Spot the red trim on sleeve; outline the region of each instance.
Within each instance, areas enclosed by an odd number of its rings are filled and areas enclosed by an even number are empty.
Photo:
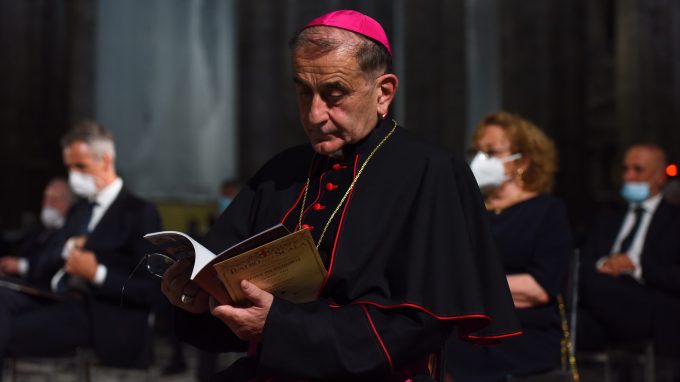
[[[360,306],[364,312],[371,327],[383,351],[390,366],[390,369],[394,369],[391,357],[385,345],[378,332],[368,311],[365,306],[361,305]]]
[[[442,320],[455,320],[465,318],[474,318],[487,320],[489,322],[491,321],[490,316],[483,314],[469,314],[458,316],[444,316],[438,315],[419,305],[410,303],[406,303],[390,305],[384,305],[380,304],[370,301],[357,301],[352,304],[361,304],[372,305],[379,308],[384,309],[394,309],[407,307],[410,308],[414,308],[422,311],[437,319]]]
[[[487,325],[491,322],[491,318],[485,314],[467,314],[456,316],[444,316],[438,315],[419,305],[410,303],[406,303],[390,305],[384,305],[369,301],[356,301],[351,304],[359,304],[364,310],[371,325],[392,367],[392,363],[389,354],[375,328],[368,312],[363,305],[371,305],[381,309],[411,308],[422,311],[438,320],[448,321],[474,319],[480,319],[486,321]],[[353,189],[348,196],[344,206],[336,233],[331,254],[327,275],[317,295],[317,299],[321,296],[331,276],[334,266],[335,256],[340,235],[344,222],[345,217],[354,189]],[[505,334],[486,336],[475,336],[467,334],[464,336],[470,340],[482,342],[511,337],[523,334],[522,330]],[[357,153],[353,167],[353,174],[356,178],[359,157]],[[333,309],[341,308],[343,306],[333,303],[328,306]]]
[[[466,335],[466,338],[474,340],[486,340],[503,339],[523,334],[523,331],[518,331],[516,332],[508,333],[499,335],[489,336]]]
[[[492,320],[487,314],[467,314],[455,316],[446,316],[438,315],[419,305],[415,304],[407,303],[391,305],[384,305],[369,301],[357,301],[352,303],[352,305],[357,304],[363,307],[365,305],[371,305],[381,309],[386,309],[409,308],[420,310],[436,319],[444,321],[451,321],[473,319],[481,319],[487,321],[488,325]],[[496,335],[484,336],[465,334],[464,337],[473,341],[480,342],[498,340],[523,334],[523,331],[518,331]],[[329,304],[329,308],[340,308],[343,306],[336,304]]]

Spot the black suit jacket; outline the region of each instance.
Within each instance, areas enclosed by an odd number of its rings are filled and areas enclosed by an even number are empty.
[[[657,345],[663,349],[680,348],[680,329],[677,324],[680,319],[680,209],[662,199],[656,210],[650,223],[644,242],[641,256],[642,276],[644,280],[644,286],[648,288],[651,298],[654,303],[653,320],[653,330]],[[602,215],[595,221],[583,250],[582,270],[587,273],[595,270],[595,262],[600,258],[609,254],[625,217],[626,209]]]
[[[135,268],[145,253],[150,253],[152,247],[142,236],[147,233],[161,230],[160,218],[154,205],[139,198],[123,188],[87,238],[86,249],[94,252],[98,262],[106,266],[107,274],[104,283],[100,286],[88,284],[85,294],[85,301],[91,313],[92,321],[94,348],[102,362],[114,366],[142,366],[148,362],[148,343],[150,336],[148,324],[149,312],[159,293],[158,282],[141,267]],[[64,236],[69,237],[78,235],[86,203],[82,201],[74,206],[67,217],[63,230]],[[126,288],[122,294],[123,284]]]

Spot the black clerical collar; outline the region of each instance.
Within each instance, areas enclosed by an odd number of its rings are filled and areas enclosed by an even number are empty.
[[[371,152],[382,140],[390,131],[395,122],[390,118],[386,118],[386,119],[379,121],[377,125],[367,136],[357,143],[345,145],[342,149],[344,158],[348,159],[352,158],[357,154],[364,156]]]

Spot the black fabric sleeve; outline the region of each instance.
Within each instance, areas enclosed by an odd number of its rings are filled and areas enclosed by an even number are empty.
[[[561,292],[564,283],[564,279],[572,251],[570,226],[564,205],[560,202],[553,200],[543,217],[536,239],[535,252],[532,256],[527,270],[553,299]]]
[[[680,232],[680,224],[673,224],[667,232],[669,232],[668,239],[653,241],[645,246],[645,252],[642,258],[642,276],[648,286],[659,289],[665,292],[676,296],[680,296],[680,261],[680,241],[677,236]]]
[[[236,337],[222,321],[209,314],[194,314],[178,308],[173,308],[173,318],[175,333],[176,337],[181,341],[206,351],[215,352],[241,352],[247,350],[247,344]]]
[[[41,252],[29,260],[29,268],[27,276],[27,280],[35,285],[50,288],[50,282],[55,273],[64,265],[64,261],[61,255],[62,250],[67,238],[63,230],[59,230],[54,234],[49,243]]]
[[[203,241],[203,245],[214,253],[218,254],[233,245],[251,236],[253,232],[251,225],[253,218],[253,212],[257,205],[255,199],[255,192],[250,184],[246,184],[240,191],[224,212],[218,218],[213,225]]]
[[[658,263],[652,261],[645,267],[643,267],[643,278],[647,284],[654,287],[676,296],[680,296],[680,278],[677,276],[680,275],[680,265],[676,264],[671,265]],[[680,252],[678,256],[680,259]]]
[[[607,216],[597,216],[588,233],[584,244],[580,251],[580,263],[579,272],[582,276],[591,275],[596,272],[595,267],[597,262],[600,258],[609,254],[604,248],[605,241],[610,246],[613,242],[614,238],[611,238],[611,243],[605,229]]]
[[[409,360],[420,359],[439,349],[452,327],[452,323],[442,322],[422,312],[410,309],[398,310],[384,310],[368,305],[349,305],[341,307],[331,307],[324,301],[296,305],[276,298],[267,319],[260,362],[261,372],[309,379],[338,380],[345,379],[370,381],[383,380]]]
[[[127,306],[148,307],[155,303],[159,289],[157,280],[150,276],[143,266],[136,267],[141,261],[143,256],[156,250],[152,245],[143,238],[144,234],[161,230],[160,218],[155,206],[150,203],[140,203],[138,210],[125,214],[121,223],[131,227],[125,242],[112,248],[112,253],[107,253],[105,257],[95,249],[95,253],[98,258],[107,267],[107,273],[103,284],[98,286],[92,285],[90,289],[94,295],[117,303],[121,301]]]

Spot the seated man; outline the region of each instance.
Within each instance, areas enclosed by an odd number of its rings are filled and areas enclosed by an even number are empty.
[[[348,10],[332,12],[313,21],[297,34],[291,45],[293,69],[300,119],[310,143],[294,147],[274,157],[246,184],[211,229],[206,241],[207,248],[217,252],[280,222],[291,231],[309,229],[328,273],[316,301],[294,304],[275,296],[242,279],[241,286],[250,303],[246,306],[210,306],[208,296],[189,280],[190,261],[179,261],[163,277],[162,290],[176,307],[176,325],[179,338],[210,351],[249,351],[249,356],[236,362],[215,380],[227,381],[281,381],[304,380],[383,381],[428,380],[430,355],[439,352],[455,325],[459,335],[473,341],[495,339],[520,333],[508,287],[492,242],[478,187],[467,165],[444,151],[423,142],[389,116],[389,108],[397,89],[398,78],[391,70],[391,49],[383,28],[374,20],[358,12]]]
[[[113,138],[107,130],[97,123],[86,121],[77,125],[63,137],[62,144],[64,162],[69,171],[69,182],[74,192],[84,198],[72,207],[62,228],[63,244],[56,253],[50,254],[51,284],[63,297],[57,301],[45,300],[7,290],[0,290],[0,356],[52,356],[71,352],[78,346],[92,346],[103,364],[124,367],[141,366],[148,362],[148,313],[156,290],[154,280],[144,272],[132,273],[150,246],[142,237],[145,233],[160,230],[160,219],[155,207],[150,203],[137,197],[125,188],[115,169],[115,150]],[[121,297],[123,285],[126,290]]]
[[[602,350],[612,344],[638,342],[653,340],[657,350],[664,354],[677,355],[680,348],[680,331],[677,324],[680,319],[680,209],[666,202],[661,191],[666,181],[665,169],[666,155],[660,147],[647,144],[638,144],[629,148],[625,154],[622,177],[623,182],[622,195],[627,202],[627,208],[600,216],[594,223],[582,252],[580,303],[577,336],[577,346],[579,350]]]
[[[27,284],[44,289],[49,289],[49,278],[53,275],[43,273],[47,270],[40,263],[45,260],[45,256],[54,251],[54,248],[62,245],[61,238],[58,232],[63,225],[68,211],[74,200],[74,197],[66,180],[59,178],[54,178],[46,186],[43,194],[40,224],[29,230],[22,240],[17,256],[5,256],[0,259],[0,273],[14,277],[21,277]]]

